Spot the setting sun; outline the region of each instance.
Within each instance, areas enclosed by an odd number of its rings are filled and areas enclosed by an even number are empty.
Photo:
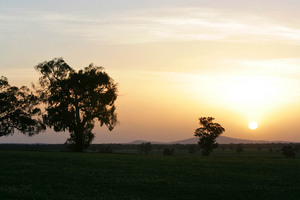
[[[248,127],[252,130],[253,130],[257,129],[258,125],[256,121],[251,121],[250,123],[249,121]]]
[[[267,0],[259,1],[163,0],[116,0],[108,1],[100,0],[72,1],[50,0],[0,0],[0,199],[121,199],[243,199],[300,199],[300,23],[300,0]]]

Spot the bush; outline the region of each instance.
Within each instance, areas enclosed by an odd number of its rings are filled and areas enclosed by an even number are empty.
[[[243,152],[244,147],[243,146],[242,144],[238,144],[235,149],[237,153],[239,153]]]
[[[284,146],[282,149],[282,154],[287,158],[295,158],[296,156],[296,152],[295,148],[291,145],[286,145],[288,146]]]
[[[172,148],[164,148],[163,151],[163,155],[173,155],[174,153],[174,149]]]
[[[148,153],[152,152],[152,146],[150,142],[145,142],[147,143],[143,143],[139,145],[139,151],[144,154],[150,154]]]
[[[100,146],[99,151],[98,149],[98,153],[113,153],[113,150],[111,146],[109,145],[103,145],[105,146]]]
[[[190,145],[188,149],[190,154],[195,154],[197,149],[196,148],[194,145],[191,145],[191,147]]]
[[[295,150],[296,152],[300,152],[300,144],[296,144],[295,146]]]
[[[258,148],[257,146],[257,150],[260,150],[258,151],[262,150],[262,147],[259,146]]]

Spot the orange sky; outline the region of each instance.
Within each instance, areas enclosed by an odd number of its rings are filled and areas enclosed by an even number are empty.
[[[165,1],[161,4],[157,1],[90,1],[88,5],[76,0],[71,6],[64,2],[56,8],[49,8],[50,1],[39,2],[27,1],[22,3],[15,1],[0,3],[0,23],[4,25],[0,31],[0,67],[1,75],[6,76],[12,85],[27,85],[38,80],[38,73],[32,68],[39,63],[57,57],[63,57],[67,63],[76,69],[80,69],[92,62],[103,67],[119,85],[119,97],[117,101],[117,109],[120,125],[110,132],[105,128],[95,128],[96,136],[94,143],[111,142],[127,142],[138,139],[154,141],[172,141],[193,137],[193,132],[198,126],[198,117],[211,116],[226,129],[225,136],[247,139],[300,141],[299,113],[300,106],[300,25],[298,8],[300,3],[292,0],[284,1],[230,1],[216,4],[209,1]],[[53,133],[49,128],[47,132],[30,138],[18,134],[0,139],[0,142],[31,143],[64,143],[69,133]],[[250,130],[247,125],[251,121],[257,121],[259,127],[255,130]]]

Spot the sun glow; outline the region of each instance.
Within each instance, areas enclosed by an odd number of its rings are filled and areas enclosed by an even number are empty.
[[[257,129],[258,125],[256,121],[251,121],[251,123],[250,121],[248,125],[249,129],[253,130]]]
[[[241,105],[252,106],[264,106],[270,103],[273,103],[275,98],[279,95],[278,90],[281,88],[278,88],[275,80],[274,79],[270,79],[257,77],[237,77],[232,82],[225,87],[225,89],[227,100]]]

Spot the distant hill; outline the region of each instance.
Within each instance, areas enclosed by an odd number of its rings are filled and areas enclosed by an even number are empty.
[[[274,141],[256,140],[250,140],[233,138],[225,136],[220,136],[217,138],[217,142],[220,144],[228,144],[232,143],[235,144],[244,143],[242,144],[251,143],[290,143],[287,141]],[[144,142],[150,142],[153,144],[197,144],[197,143],[199,139],[195,137],[194,138],[184,139],[186,140],[181,140],[170,142],[158,142],[154,141],[136,140],[135,141],[128,143],[131,144],[140,144]]]

